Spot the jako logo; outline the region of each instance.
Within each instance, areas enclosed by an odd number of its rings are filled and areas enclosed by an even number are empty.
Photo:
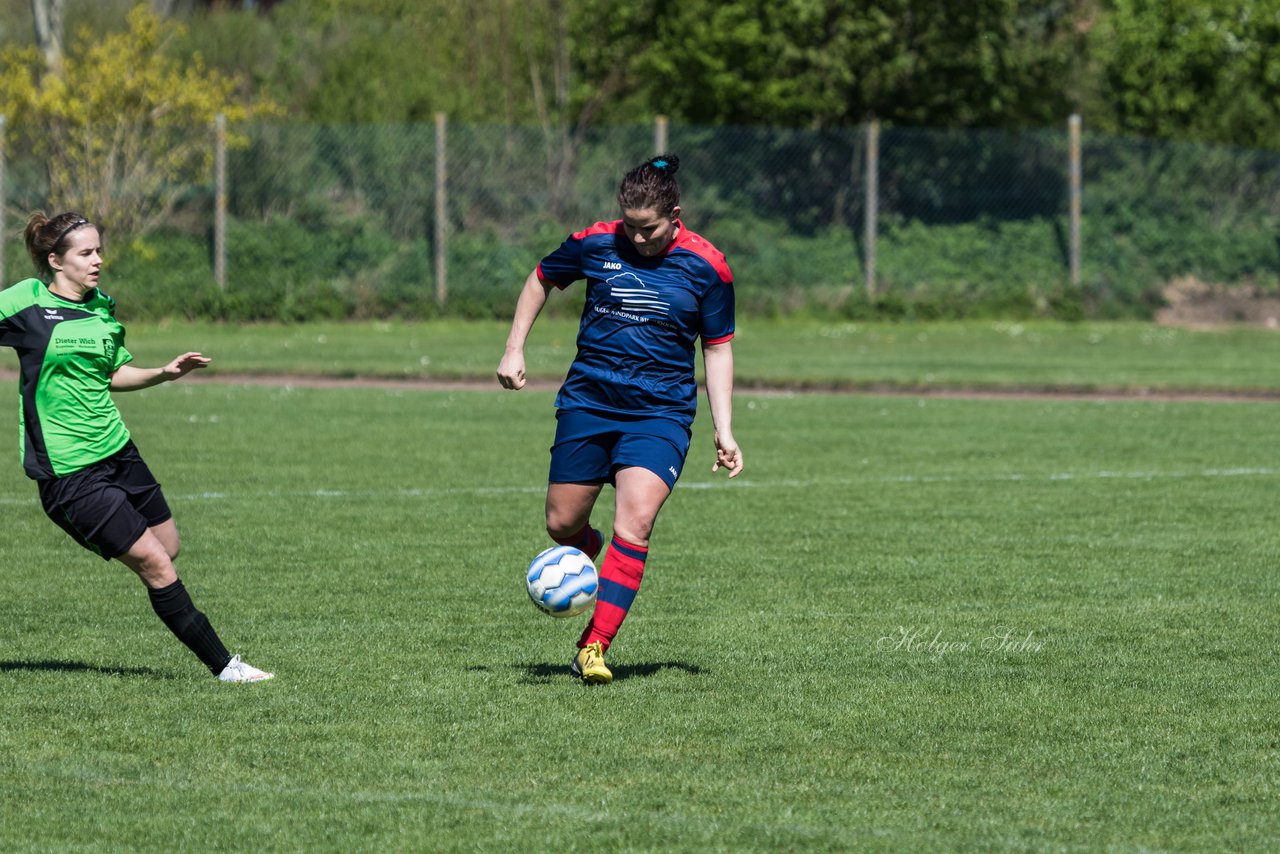
[[[620,262],[603,262],[603,268],[606,270],[621,270],[622,266]]]

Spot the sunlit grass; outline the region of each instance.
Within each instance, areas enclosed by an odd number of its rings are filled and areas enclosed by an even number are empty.
[[[43,516],[13,452],[0,486],[6,521],[0,555],[0,850],[505,850],[1264,850],[1277,846],[1277,563],[1280,541],[1271,509],[1280,479],[1272,405],[938,400],[910,397],[739,395],[736,427],[749,467],[737,483],[712,476],[708,423],[699,420],[686,474],[658,524],[644,587],[610,657],[618,679],[605,689],[584,689],[566,671],[581,620],[555,621],[536,613],[522,593],[523,564],[547,544],[540,522],[552,412],[551,393],[278,388],[186,382],[118,398],[140,446],[164,484],[185,539],[180,572],[231,648],[279,677],[257,686],[218,685],[160,625],[128,571],[81,552]],[[13,395],[0,398],[0,420],[17,425]]]
[[[735,344],[738,383],[745,387],[755,384],[888,389],[981,389],[992,388],[1148,391],[1189,390],[1272,392],[1280,388],[1280,333],[1262,328],[1186,330],[1135,323],[1022,323],[1003,321],[918,324],[742,319]],[[128,345],[142,363],[153,363],[188,349],[201,349],[215,358],[210,374],[273,373],[492,381],[509,329],[504,322],[436,321],[414,324],[380,322],[269,327],[204,324],[129,325]],[[549,381],[562,379],[575,350],[576,320],[546,316],[535,325],[526,352],[531,377]]]

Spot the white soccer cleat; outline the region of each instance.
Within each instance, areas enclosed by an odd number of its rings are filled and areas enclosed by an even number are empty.
[[[239,655],[235,655],[218,676],[219,681],[234,683],[246,683],[263,681],[273,678],[274,674],[260,670],[242,661]]]

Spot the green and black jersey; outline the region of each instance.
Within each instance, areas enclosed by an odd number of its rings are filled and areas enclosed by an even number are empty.
[[[130,437],[109,392],[113,372],[133,358],[124,347],[124,329],[114,316],[115,301],[94,288],[81,303],[56,296],[40,280],[26,279],[0,292],[0,345],[16,349],[20,365],[20,407],[24,469],[31,478],[42,479],[65,476],[100,461],[119,451]]]

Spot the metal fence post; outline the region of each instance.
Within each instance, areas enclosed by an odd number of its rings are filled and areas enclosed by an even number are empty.
[[[435,205],[435,258],[436,300],[438,305],[442,307],[447,303],[447,195],[446,132],[446,115],[442,112],[435,114],[436,144]]]
[[[664,115],[658,115],[655,120],[654,137],[654,154],[658,155],[667,153],[668,136],[668,117]]]
[[[226,221],[227,199],[226,152],[226,114],[218,113],[215,119],[215,183],[213,264],[215,281],[219,289],[226,290]]]
[[[1073,287],[1078,287],[1081,282],[1081,219],[1082,207],[1081,118],[1079,114],[1072,114],[1069,119],[1070,195],[1070,237],[1069,260],[1070,282]]]
[[[866,290],[868,297],[874,298],[876,291],[876,251],[878,208],[878,170],[880,125],[878,120],[872,119],[867,127],[865,223],[864,242],[864,261]]]

